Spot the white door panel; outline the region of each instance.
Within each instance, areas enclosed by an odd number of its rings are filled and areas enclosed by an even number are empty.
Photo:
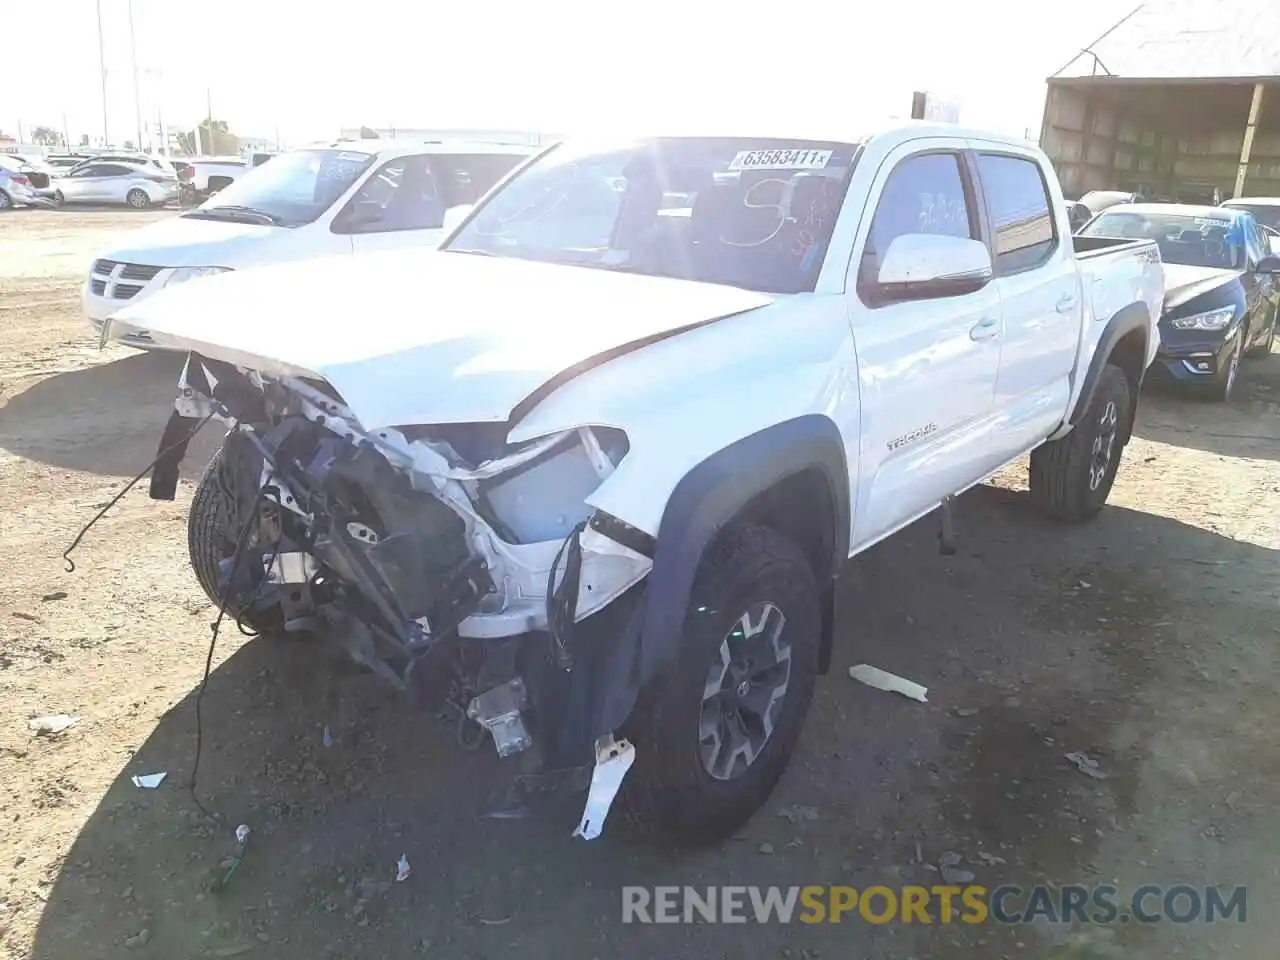
[[[864,283],[875,274],[876,250],[901,233],[942,233],[977,237],[977,212],[972,194],[966,191],[957,154],[968,146],[962,139],[915,140],[888,156],[869,193],[875,212],[860,226],[848,299],[857,354],[862,417],[853,547],[868,544],[937,505],[944,497],[969,485],[982,468],[974,463],[973,436],[988,430],[992,418],[1003,331],[1000,296],[994,284],[963,296],[892,303],[874,308],[857,290],[859,275]]]
[[[1081,332],[1082,289],[1069,236],[1059,236],[1050,193],[1038,161],[1032,155],[1018,154],[1016,148],[990,152],[979,149],[976,160],[992,227],[996,259],[996,284],[1002,305],[1004,327],[1003,345],[994,403],[1005,428],[991,436],[991,445],[997,464],[1019,455],[1038,439],[1049,435],[1063,419]],[[1057,405],[1045,403],[1047,397],[1062,397]]]

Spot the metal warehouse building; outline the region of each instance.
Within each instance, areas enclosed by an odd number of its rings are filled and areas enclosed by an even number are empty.
[[[1280,196],[1280,0],[1147,0],[1049,78],[1040,142],[1054,162],[1068,197],[1077,197],[1090,190],[1115,189],[1139,192],[1148,199],[1212,202],[1234,196]]]

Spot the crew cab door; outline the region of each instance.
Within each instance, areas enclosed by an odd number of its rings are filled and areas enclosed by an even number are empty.
[[[1002,424],[989,438],[997,465],[1017,457],[1048,436],[1061,423],[1069,403],[1083,316],[1081,281],[1075,255],[1061,218],[1052,213],[1063,205],[1052,194],[1046,175],[1035,155],[1004,144],[987,148],[977,141],[973,155],[988,219],[996,288],[1002,305],[1004,328],[994,403]]]
[[[1002,321],[999,294],[992,282],[962,295],[884,301],[877,293],[879,270],[886,251],[896,238],[916,234],[939,234],[981,241],[983,229],[975,180],[964,158],[967,141],[947,138],[911,141],[889,152],[876,173],[854,247],[847,296],[857,357],[862,422],[853,542],[855,548],[870,544],[937,506],[944,497],[965,488],[986,474],[981,438],[992,422],[1001,343]]]

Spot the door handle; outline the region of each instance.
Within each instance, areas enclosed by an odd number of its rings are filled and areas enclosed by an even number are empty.
[[[986,340],[996,337],[1000,334],[1000,322],[998,318],[994,317],[984,317],[970,329],[969,334],[971,340],[978,341]]]
[[[1058,313],[1066,313],[1075,307],[1078,301],[1075,294],[1065,294],[1058,300],[1055,308]]]

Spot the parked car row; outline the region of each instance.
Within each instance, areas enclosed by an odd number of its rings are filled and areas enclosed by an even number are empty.
[[[41,161],[0,157],[0,209],[26,205],[71,203],[122,204],[137,208],[161,205],[177,199],[194,204],[206,199],[232,183],[245,172],[266,162],[275,154],[256,154],[248,159],[238,157],[174,158],[144,154],[107,152],[90,155],[56,155]]]

